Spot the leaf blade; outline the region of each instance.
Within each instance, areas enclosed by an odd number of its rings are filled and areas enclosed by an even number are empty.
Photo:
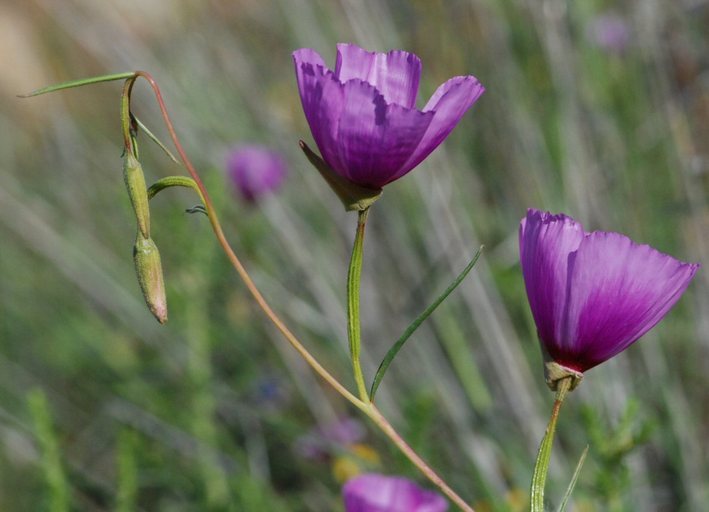
[[[66,89],[79,87],[81,86],[104,82],[127,79],[135,77],[135,72],[126,72],[92,77],[64,82],[37,89],[26,94],[18,95],[21,98],[27,98]]]
[[[377,390],[387,370],[391,363],[408,339],[415,331],[452,292],[457,288],[472,269],[477,262],[482,252],[484,246],[480,246],[470,262],[442,294],[421,313],[407,328],[404,332],[389,350],[380,364],[373,381],[370,391],[370,400],[373,400]]]

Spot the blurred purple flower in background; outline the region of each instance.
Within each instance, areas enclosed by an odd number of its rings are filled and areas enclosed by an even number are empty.
[[[317,427],[299,438],[296,442],[296,451],[304,457],[308,459],[322,459],[326,458],[330,455],[334,448],[341,448],[356,444],[364,439],[366,435],[366,430],[363,424],[356,419],[348,417],[344,417],[322,427]]]
[[[521,264],[528,297],[542,347],[553,361],[572,370],[583,372],[609,359],[625,349],[658,323],[679,299],[700,265],[683,263],[648,246],[637,244],[624,235],[610,232],[585,232],[581,224],[562,214],[557,215],[530,209],[520,225],[519,238]]]
[[[417,110],[416,103],[422,63],[416,55],[399,50],[382,53],[368,52],[353,44],[338,44],[335,71],[329,69],[319,54],[311,49],[300,49],[293,53],[297,80],[304,111],[314,139],[326,163],[342,177],[360,186],[377,189],[403,176],[416,166],[440,144],[456,125],[463,115],[485,90],[474,76],[460,76],[452,78],[439,87],[422,110]]]
[[[266,194],[277,191],[287,175],[287,165],[278,153],[266,147],[257,145],[245,145],[236,147],[229,151],[226,161],[227,173],[238,194],[248,202],[254,202]]]
[[[630,40],[630,31],[626,22],[623,17],[611,12],[608,12],[594,17],[589,24],[587,28],[587,34],[589,39],[597,46],[602,49],[610,52],[621,53],[625,50]]]
[[[376,474],[363,474],[348,481],[343,487],[343,495],[346,512],[445,512],[448,508],[448,503],[442,496],[434,492],[423,489],[413,482],[404,478],[387,476]]]

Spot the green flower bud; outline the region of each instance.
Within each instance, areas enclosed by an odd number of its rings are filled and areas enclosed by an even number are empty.
[[[147,187],[141,165],[137,159],[128,151],[126,151],[123,168],[126,187],[135,213],[139,231],[144,239],[150,239],[150,215],[148,203]]]
[[[136,272],[143,295],[147,305],[150,311],[160,324],[164,324],[167,320],[167,307],[165,290],[161,262],[158,248],[152,239],[143,237],[140,230],[137,235],[133,253]]]

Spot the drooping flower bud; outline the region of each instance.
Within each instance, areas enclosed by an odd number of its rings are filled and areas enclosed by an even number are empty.
[[[150,239],[150,215],[148,203],[147,188],[141,164],[129,151],[126,151],[123,168],[125,185],[134,210],[139,231],[144,239]]]
[[[133,253],[136,272],[143,296],[150,311],[160,324],[164,324],[167,320],[167,304],[161,262],[158,248],[152,239],[143,237],[140,230],[137,235]]]

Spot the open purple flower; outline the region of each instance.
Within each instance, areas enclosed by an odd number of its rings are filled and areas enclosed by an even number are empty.
[[[399,477],[393,477],[376,474],[363,474],[348,481],[343,487],[343,495],[346,512],[445,512],[448,508],[448,503],[442,496],[434,492],[423,489],[410,480]]]
[[[585,232],[581,224],[562,214],[557,215],[530,209],[520,225],[519,236],[521,264],[528,297],[542,347],[550,359],[563,367],[583,372],[607,360],[625,349],[656,325],[679,299],[700,265],[683,263],[646,245],[638,245],[624,235],[610,232]]]
[[[463,115],[485,90],[474,76],[460,76],[452,78],[439,87],[422,110],[415,108],[422,63],[416,55],[398,50],[382,53],[368,52],[353,44],[338,44],[335,71],[328,68],[319,54],[311,49],[300,49],[293,53],[298,85],[304,111],[315,141],[326,163],[342,177],[362,187],[377,189],[403,176],[416,166],[440,144],[456,125]]]
[[[228,174],[237,192],[248,202],[254,202],[264,195],[277,190],[283,182],[287,173],[287,165],[279,154],[263,146],[255,145],[246,145],[232,149],[228,154],[226,164]]]

